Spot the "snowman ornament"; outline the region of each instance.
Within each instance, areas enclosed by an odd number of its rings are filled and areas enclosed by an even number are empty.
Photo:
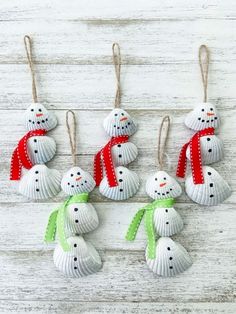
[[[134,217],[128,229],[126,236],[126,240],[133,241],[135,238],[140,224],[144,216],[145,228],[148,240],[148,244],[146,250],[146,263],[150,270],[160,276],[167,277],[174,276],[188,269],[192,263],[190,258],[185,248],[178,243],[175,242],[169,237],[181,231],[183,227],[183,220],[173,206],[176,198],[182,194],[182,190],[178,182],[165,171],[162,170],[163,164],[164,148],[168,134],[170,122],[169,115],[163,118],[160,130],[158,150],[158,158],[160,170],[155,173],[148,178],[146,184],[146,192],[154,201],[139,210]],[[163,149],[161,153],[161,137],[165,122],[167,124],[167,128]],[[160,237],[156,244],[156,236]]]
[[[56,268],[66,276],[71,277],[82,277],[99,271],[102,266],[101,258],[92,244],[88,242],[83,238],[83,234],[93,231],[98,227],[99,221],[96,211],[92,204],[88,203],[89,193],[95,188],[95,181],[91,175],[76,165],[76,130],[75,115],[73,111],[68,111],[66,115],[66,120],[71,146],[73,161],[73,167],[66,172],[61,181],[61,188],[68,196],[65,202],[58,208],[51,213],[46,230],[45,239],[46,242],[54,242],[57,234],[59,244],[55,247],[53,258]],[[74,127],[73,137],[69,122],[69,114],[72,114]]]
[[[13,152],[11,161],[10,176],[10,180],[18,181],[21,179],[19,186],[19,192],[31,199],[43,199],[51,197],[57,194],[60,190],[60,173],[56,170],[50,169],[44,164],[53,158],[56,152],[56,144],[53,138],[46,135],[48,131],[49,131],[56,127],[57,123],[56,117],[53,113],[48,111],[38,100],[35,79],[35,74],[33,69],[32,52],[32,44],[30,36],[25,36],[24,41],[28,60],[30,67],[32,78],[32,91],[34,103],[31,104],[27,109],[24,115],[24,122],[27,132],[20,140]],[[21,178],[23,168],[24,168],[30,171]]]
[[[185,125],[192,130],[197,131],[192,137],[182,148],[180,154],[176,173],[177,177],[185,178],[185,176],[187,165],[187,159],[190,161],[192,174],[187,179],[185,184],[186,188],[186,192],[191,199],[199,204],[211,206],[219,204],[229,197],[231,193],[230,188],[226,182],[212,167],[206,166],[207,165],[217,162],[223,159],[223,143],[215,134],[215,130],[220,126],[220,116],[215,106],[207,101],[207,86],[208,78],[209,56],[209,49],[204,45],[202,45],[199,50],[199,61],[204,89],[204,102],[197,105],[195,109],[188,113],[185,119]],[[206,54],[206,68],[204,72],[202,57],[203,59],[203,54]]]
[[[137,129],[135,122],[127,112],[119,107],[120,103],[120,49],[118,44],[113,44],[112,48],[113,52],[113,58],[117,82],[117,88],[115,102],[115,107],[105,119],[103,125],[104,129],[111,138],[105,146],[95,155],[94,162],[94,176],[96,184],[99,188],[100,193],[108,198],[115,200],[124,200],[133,196],[137,191],[139,187],[139,179],[136,173],[124,167],[135,160],[137,158],[138,152],[137,148],[133,143],[129,142],[129,137],[135,133]],[[103,172],[103,167],[105,171],[105,175]]]

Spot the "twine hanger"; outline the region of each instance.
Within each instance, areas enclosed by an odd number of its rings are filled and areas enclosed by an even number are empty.
[[[32,57],[32,40],[29,35],[25,35],[24,38],[24,43],[27,57],[32,79],[32,94],[34,103],[37,103],[38,101],[36,85],[35,76],[34,65]]]
[[[210,53],[208,47],[205,45],[201,45],[199,48],[199,64],[200,66],[202,79],[204,91],[204,102],[207,102],[207,96],[208,78],[209,67],[210,57]],[[204,61],[203,59],[204,57]]]
[[[115,99],[114,106],[115,108],[119,108],[120,107],[121,97],[121,93],[120,78],[121,60],[121,58],[120,47],[118,43],[113,43],[112,47],[113,57],[113,63],[115,68],[116,82],[116,86],[117,84]]]
[[[68,110],[66,113],[66,121],[67,131],[69,136],[71,151],[72,158],[73,164],[73,166],[75,166],[77,165],[76,158],[76,119],[75,114],[72,110]],[[70,123],[69,119],[69,114],[71,114],[72,122]],[[71,126],[72,124],[72,128]]]
[[[158,140],[158,162],[160,170],[163,170],[164,158],[165,150],[168,136],[170,127],[170,118],[167,114],[162,120],[159,131]],[[165,127],[165,134],[163,135],[162,136],[164,129]],[[166,128],[165,126],[166,124]],[[162,142],[163,140],[163,144]]]

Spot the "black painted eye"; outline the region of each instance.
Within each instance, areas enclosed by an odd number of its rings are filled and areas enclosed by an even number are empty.
[[[155,178],[155,182],[156,181],[159,179]]]
[[[77,175],[80,175],[80,172],[77,172]]]
[[[117,112],[115,115],[116,116],[118,116]]]
[[[213,108],[210,108],[211,111],[213,111]]]
[[[35,109],[31,109],[32,113],[34,110]]]
[[[42,109],[37,110],[40,112],[42,112]]]
[[[206,110],[203,109],[200,111],[204,112]]]
[[[75,175],[72,173],[71,176],[72,177]]]
[[[166,180],[166,177],[162,178],[165,180]]]
[[[122,116],[124,116],[124,113],[121,113]]]

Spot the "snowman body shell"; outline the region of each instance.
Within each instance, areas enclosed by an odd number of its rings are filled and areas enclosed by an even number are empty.
[[[127,165],[132,162],[137,158],[138,154],[138,150],[136,146],[132,143],[130,142],[126,142],[128,143],[118,144],[113,146],[112,149],[112,157],[115,165],[118,166],[122,166]]]

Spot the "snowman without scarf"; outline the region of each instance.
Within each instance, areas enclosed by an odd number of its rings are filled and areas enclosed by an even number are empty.
[[[55,249],[53,258],[55,266],[66,276],[73,277],[82,277],[99,271],[102,265],[100,256],[92,244],[84,240],[83,235],[96,229],[99,223],[96,211],[92,204],[88,203],[89,193],[95,188],[95,182],[92,176],[87,172],[76,165],[76,124],[74,112],[69,110],[66,115],[66,122],[69,135],[73,161],[73,167],[66,172],[61,181],[61,188],[68,196],[67,200],[58,208],[51,213],[46,231],[45,238],[45,242],[54,242],[57,234],[59,242]],[[69,114],[72,114],[73,120],[73,132],[71,129],[69,121]]]

